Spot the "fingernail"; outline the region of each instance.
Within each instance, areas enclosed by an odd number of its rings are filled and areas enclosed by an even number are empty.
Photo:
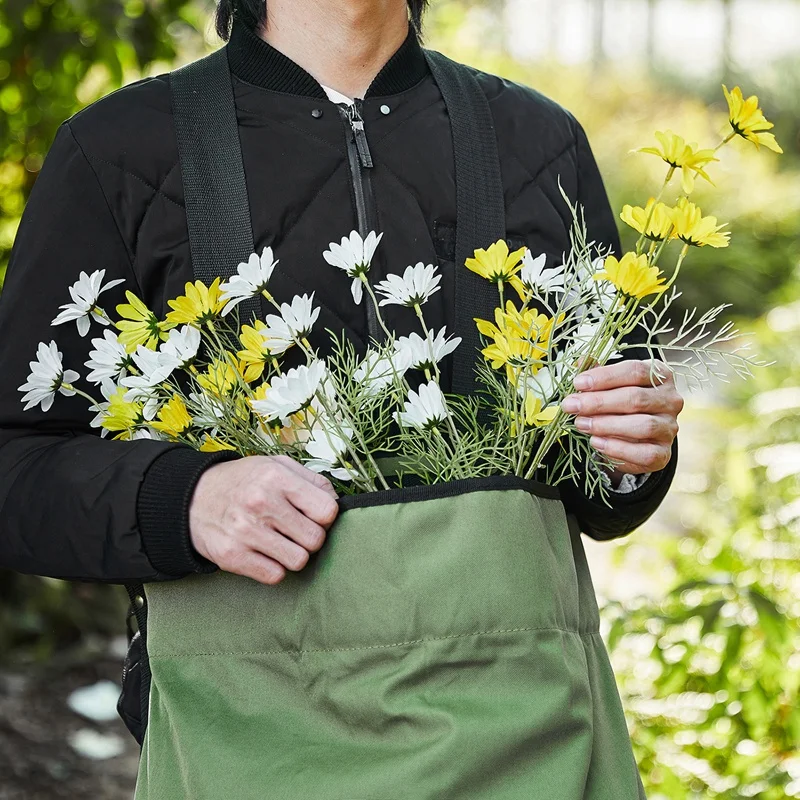
[[[593,436],[589,440],[591,446],[597,449],[602,449],[606,444],[606,439],[601,437]]]
[[[593,376],[583,373],[576,376],[573,383],[576,390],[589,390],[594,386]]]
[[[579,398],[573,395],[570,395],[562,401],[561,408],[567,413],[576,413],[580,411],[581,407],[581,402]]]
[[[592,427],[592,422],[591,418],[587,417],[576,417],[574,423],[576,428],[581,431],[585,432],[589,432]]]

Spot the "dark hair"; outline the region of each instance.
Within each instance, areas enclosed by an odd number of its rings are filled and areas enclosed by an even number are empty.
[[[264,23],[266,19],[266,0],[218,0],[216,16],[216,29],[219,36],[225,41],[229,38],[233,21],[234,15],[248,27],[254,30],[259,29]],[[421,27],[421,22],[428,0],[407,0],[411,19],[418,32]]]

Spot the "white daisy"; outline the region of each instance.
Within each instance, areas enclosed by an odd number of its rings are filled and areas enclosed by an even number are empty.
[[[408,266],[402,276],[394,274],[390,275],[386,279],[375,286],[375,291],[385,296],[378,305],[383,306],[393,304],[409,307],[420,306],[426,302],[432,295],[440,289],[441,276],[437,274],[437,268],[432,265],[426,265],[420,262],[413,266]]]
[[[527,375],[525,379],[518,384],[518,393],[522,396],[529,393],[542,400],[543,406],[547,405],[553,398],[567,368],[567,363],[563,358],[553,362],[547,362],[534,374]]]
[[[315,361],[311,365],[294,368],[272,380],[263,400],[252,400],[251,404],[254,411],[267,421],[279,419],[285,424],[290,416],[308,407],[325,381],[326,375],[326,366],[324,361]]]
[[[362,277],[369,272],[374,254],[383,234],[377,234],[371,231],[364,240],[357,231],[352,231],[349,237],[344,237],[339,244],[333,242],[329,244],[329,249],[323,253],[323,257],[327,263],[344,271],[353,279],[351,290],[354,301],[359,305],[363,296],[363,286]]]
[[[75,320],[80,335],[85,336],[89,333],[91,319],[107,327],[111,323],[104,311],[97,304],[99,296],[104,292],[119,284],[123,283],[125,279],[116,279],[102,286],[105,270],[98,270],[89,275],[83,271],[79,274],[79,278],[69,289],[73,302],[60,306],[61,311],[50,324],[54,326]]]
[[[265,247],[260,257],[257,253],[252,253],[247,262],[241,262],[237,268],[237,274],[220,284],[221,298],[226,303],[221,315],[226,315],[247,298],[259,295],[266,290],[267,286],[278,260],[274,259],[272,247]]]
[[[81,376],[73,370],[64,370],[62,363],[63,355],[58,349],[54,340],[48,344],[39,343],[37,350],[37,360],[29,363],[31,371],[26,382],[18,390],[25,393],[22,399],[26,411],[40,404],[42,411],[47,412],[52,407],[56,393],[66,396],[72,396],[77,394],[71,385]]]
[[[185,370],[192,364],[198,353],[201,342],[201,334],[200,329],[186,325],[178,329],[172,329],[169,333],[169,337],[159,348],[159,361],[162,367],[169,367],[168,376],[174,369]]]
[[[90,427],[95,428],[101,428],[101,438],[105,438],[108,434],[109,430],[102,427],[102,423],[106,416],[106,413],[110,405],[111,396],[117,392],[118,388],[114,381],[110,379],[104,379],[101,385],[101,390],[104,400],[89,407],[88,410],[95,413],[95,417],[90,421]]]
[[[442,328],[435,336],[431,330],[424,339],[416,333],[412,332],[408,337],[398,337],[396,344],[396,349],[401,358],[408,362],[410,368],[421,370],[433,370],[434,366],[458,347],[462,340],[458,337],[446,339],[446,329]]]
[[[161,384],[167,379],[174,369],[171,363],[166,363],[161,353],[140,345],[132,356],[133,361],[139,374],[125,377],[119,383],[128,389],[124,397],[126,402],[138,402],[144,404],[143,415],[146,420],[154,420],[161,402]]]
[[[404,412],[395,412],[394,417],[399,424],[405,427],[412,427],[422,431],[434,429],[445,420],[449,414],[444,396],[438,384],[434,380],[421,385],[418,392],[409,389],[408,399],[404,404]]]
[[[546,269],[547,255],[543,254],[534,259],[530,251],[526,249],[523,260],[520,276],[521,281],[531,290],[539,290],[546,292],[564,291],[565,285],[565,265]]]
[[[305,461],[305,466],[315,472],[329,474],[337,479],[345,481],[354,479],[358,474],[347,467],[345,459],[352,437],[352,430],[347,426],[339,425],[339,430],[334,430],[328,425],[324,423],[315,426],[311,435],[305,446],[305,450],[311,458]]]
[[[130,357],[125,348],[119,341],[118,337],[111,330],[105,330],[102,338],[92,338],[92,344],[95,349],[90,351],[90,358],[84,365],[91,370],[87,376],[89,382],[95,384],[102,384],[107,380],[118,381],[125,375],[130,362]]]
[[[572,341],[567,349],[568,358],[577,359],[586,354],[586,349],[590,344],[601,323],[590,320],[581,323],[572,335]],[[600,354],[595,356],[599,360],[603,362],[621,357],[621,352],[613,350],[613,342],[609,341],[605,346]]]
[[[378,351],[370,349],[353,374],[353,379],[358,383],[363,385],[367,396],[376,396],[394,382],[396,377],[402,377],[410,366],[408,350],[394,353],[391,357]]]
[[[280,307],[281,315],[268,314],[265,320],[266,324],[260,331],[266,343],[266,349],[273,355],[279,355],[285,352],[294,344],[301,341],[309,335],[320,313],[319,308],[313,308],[313,301],[314,293],[310,297],[306,295],[294,297],[291,304],[282,303]]]

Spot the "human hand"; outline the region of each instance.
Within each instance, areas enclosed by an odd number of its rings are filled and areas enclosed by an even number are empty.
[[[685,403],[676,389],[672,373],[662,361],[631,360],[585,370],[575,378],[574,385],[577,392],[566,397],[562,402],[562,410],[576,415],[574,422],[577,429],[591,435],[590,444],[600,452],[622,463],[617,465],[615,473],[639,474],[653,472],[664,468],[670,460],[672,444],[678,432],[677,418]],[[656,386],[652,384],[650,378],[651,362],[663,379],[655,376]]]
[[[190,535],[193,546],[202,555],[225,571],[249,577],[264,584],[275,585],[285,577],[285,570],[300,571],[307,563],[311,553],[319,550],[338,514],[337,495],[329,480],[285,456],[253,456],[214,465],[204,472],[195,488],[189,511]]]

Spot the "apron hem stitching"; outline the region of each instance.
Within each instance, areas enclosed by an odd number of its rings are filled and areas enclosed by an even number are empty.
[[[585,631],[577,631],[551,626],[525,627],[464,633],[438,637],[434,637],[390,643],[346,648],[320,648],[297,650],[283,649],[263,651],[225,651],[195,652],[175,654],[150,655],[150,660],[203,656],[256,655],[269,655],[284,654],[301,655],[305,653],[328,652],[347,652],[389,648],[435,641],[439,641],[476,636],[515,632],[538,631],[557,631],[582,637],[599,635],[599,630]]]

